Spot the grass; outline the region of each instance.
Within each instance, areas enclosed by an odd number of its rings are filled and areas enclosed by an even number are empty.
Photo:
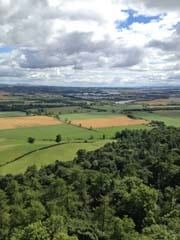
[[[0,112],[0,118],[11,117],[18,117],[25,116],[27,115],[23,112],[17,111],[13,111],[11,112]]]
[[[117,114],[106,112],[93,112],[89,113],[80,113],[66,114],[60,115],[60,119],[65,120],[69,120],[84,119],[102,118],[107,117],[111,117],[116,115]]]
[[[12,160],[26,153],[40,148],[46,146],[51,145],[55,143],[55,138],[57,134],[61,134],[63,142],[66,142],[66,144],[54,147],[37,152],[31,154],[15,162],[2,167],[0,167],[0,175],[11,173],[13,174],[20,173],[24,172],[28,166],[35,164],[40,168],[42,165],[46,165],[55,161],[56,160],[68,161],[73,159],[77,151],[81,148],[88,150],[93,150],[100,147],[113,138],[116,132],[126,128],[129,129],[143,129],[149,127],[144,125],[121,127],[116,127],[96,129],[91,130],[68,124],[64,124],[60,125],[48,126],[43,126],[24,128],[20,128],[5,130],[0,130],[0,164],[3,164]],[[110,117],[116,115],[112,113],[102,113],[92,112],[94,113],[65,114],[59,116],[64,116],[64,119],[71,116],[71,119],[82,119],[93,118]],[[36,139],[34,144],[27,143],[27,138],[31,136]],[[107,139],[102,140],[103,133]],[[88,140],[88,143],[84,143],[84,140]],[[89,142],[90,140],[94,142]]]
[[[72,143],[64,144],[41,151],[37,152],[36,152],[21,159],[16,161],[17,162],[12,163],[0,168],[0,175],[11,174],[17,174],[25,172],[28,166],[36,165],[39,168],[43,166],[51,163],[55,161],[55,160],[68,161],[72,160],[76,156],[76,152],[80,149],[84,149],[88,151],[94,150],[101,147],[106,143],[109,141],[105,140],[99,140],[99,141],[84,143]]]
[[[151,113],[147,112],[137,112],[135,113],[134,111],[133,115],[139,118],[142,118],[149,121],[155,120],[158,121],[162,121],[168,126],[180,127],[180,123],[179,119],[171,117],[170,112],[172,111],[167,111],[169,112],[169,116],[165,116],[159,113],[155,112]]]
[[[99,132],[101,132],[101,135],[105,134],[105,135],[107,139],[109,138],[113,138],[115,135],[115,133],[121,131],[125,129],[134,130],[147,129],[147,130],[151,128],[147,125],[135,125],[133,126],[126,126],[118,127],[102,128],[96,130]]]
[[[36,149],[50,144],[50,143],[47,142],[45,143],[41,141],[35,143],[37,144],[30,144],[26,142],[18,142],[18,143],[15,141],[8,141],[6,140],[0,148],[0,165],[12,160],[28,152]]]
[[[35,137],[38,140],[44,140],[42,139],[49,140],[53,140],[57,134],[61,134],[63,140],[88,139],[92,134],[95,138],[101,137],[99,136],[101,135],[94,131],[78,127],[79,126],[74,126],[67,124],[64,124],[60,125],[48,126],[36,127],[24,128],[20,128],[5,130],[1,130],[0,133],[0,138],[15,140],[22,141],[20,140],[26,141],[29,136]]]
[[[125,110],[141,109],[143,109],[143,105],[139,104],[115,104],[117,105],[113,104],[111,105],[96,106],[92,106],[94,107],[92,108],[103,109],[109,112],[116,111],[114,112],[119,112]]]
[[[45,111],[52,114],[69,114],[79,112],[87,112],[92,110],[82,108],[77,106],[65,106],[67,107],[63,107],[49,108],[44,108]]]
[[[102,138],[102,136],[99,132],[86,129],[70,125],[65,124],[63,125],[53,126],[39,127],[21,128],[5,130],[0,130],[0,164],[10,161],[28,152],[45,146],[55,144],[55,138],[57,134],[61,134],[63,141],[68,141],[68,142],[80,140],[84,141],[91,138],[98,139]],[[30,135],[36,139],[34,144],[27,143],[27,139]]]
[[[165,110],[160,110],[162,111],[157,111],[155,112],[163,116],[167,117],[176,118],[180,120],[180,110],[167,110],[169,111]]]

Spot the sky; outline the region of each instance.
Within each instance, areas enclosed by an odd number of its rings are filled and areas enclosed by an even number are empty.
[[[74,0],[0,0],[0,84],[54,85],[59,86],[122,87],[180,86],[180,0]]]

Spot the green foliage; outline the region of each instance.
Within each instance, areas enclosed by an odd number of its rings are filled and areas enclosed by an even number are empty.
[[[153,225],[149,227],[146,227],[143,231],[144,234],[154,240],[176,240],[180,239],[175,233],[167,228],[167,226],[163,225]]]
[[[27,139],[28,143],[33,144],[35,142],[35,138],[31,137],[28,137],[28,141]]]
[[[132,240],[139,239],[139,235],[135,230],[135,225],[132,219],[129,219],[126,215],[123,219],[117,218],[114,219],[112,235],[111,236],[111,240]]]
[[[75,159],[71,162],[63,162],[57,161],[53,164],[42,168],[39,171],[35,166],[29,167],[25,173],[14,176],[8,175],[0,178],[0,240],[121,240],[179,240],[180,232],[180,204],[179,206],[180,192],[179,182],[180,176],[180,129],[164,126],[150,131],[144,130],[125,130],[119,133],[116,141],[107,144],[99,149],[92,151],[79,150]]]
[[[64,233],[60,233],[52,240],[78,240],[78,238],[74,236],[71,237]]]
[[[61,135],[59,133],[56,137],[56,140],[54,140],[58,143],[60,143],[62,139]]]
[[[22,240],[49,240],[49,236],[46,229],[42,224],[41,222],[36,222],[38,223],[33,223],[29,225],[24,229],[24,233],[22,237]]]

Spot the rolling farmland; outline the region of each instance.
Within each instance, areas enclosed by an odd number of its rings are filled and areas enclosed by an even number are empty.
[[[180,110],[174,108],[178,106],[179,97],[167,99],[162,98],[146,101],[136,101],[137,92],[133,93],[129,92],[130,96],[132,93],[132,100],[119,100],[100,100],[96,101],[92,100],[83,100],[79,98],[75,99],[76,94],[73,92],[73,99],[61,95],[41,94],[27,96],[18,94],[17,96],[6,93],[1,100],[1,108],[7,111],[0,111],[0,174],[10,173],[14,174],[24,172],[28,166],[34,164],[39,167],[54,162],[55,160],[68,161],[73,159],[79,149],[83,148],[87,150],[93,150],[100,147],[107,142],[113,140],[116,133],[125,129],[146,129],[148,130],[152,128],[149,123],[154,120],[157,121],[163,121],[166,125],[180,127]],[[56,146],[56,136],[61,135],[61,144]],[[35,140],[32,144],[28,142],[29,136]],[[169,107],[171,103],[173,109],[165,110],[165,108]],[[155,109],[152,112],[151,108]],[[16,159],[20,160],[14,161]]]

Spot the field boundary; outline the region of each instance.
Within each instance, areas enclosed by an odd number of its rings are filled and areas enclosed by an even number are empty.
[[[69,142],[65,142],[63,143],[59,143],[55,144],[42,147],[28,152],[18,157],[17,157],[14,159],[2,164],[0,164],[0,168],[15,162],[23,158],[36,152],[37,152],[47,149],[62,145],[69,144]],[[74,142],[70,142],[73,143],[81,143],[84,141],[72,141]]]

